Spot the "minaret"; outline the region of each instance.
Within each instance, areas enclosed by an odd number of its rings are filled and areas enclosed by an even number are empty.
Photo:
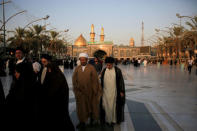
[[[90,38],[90,42],[94,42],[95,38],[94,27],[93,23],[91,26]]]
[[[130,40],[130,46],[133,47],[135,46],[134,39],[132,37]]]
[[[142,33],[141,42],[141,46],[144,46],[144,24],[142,20]]]
[[[100,41],[100,42],[104,42],[104,35],[105,37],[104,32],[104,28],[102,26],[101,30]]]

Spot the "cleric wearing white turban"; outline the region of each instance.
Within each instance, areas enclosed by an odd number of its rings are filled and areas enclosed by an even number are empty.
[[[93,120],[98,121],[99,117],[99,107],[100,99],[102,92],[101,86],[100,86],[97,73],[93,65],[87,63],[88,59],[88,55],[85,53],[80,53],[79,56],[79,58],[81,65],[80,65],[76,67],[72,77],[73,89],[75,95],[76,101],[77,115],[79,120],[79,124],[77,126],[78,129],[83,128],[87,123],[89,118],[92,118],[89,120]]]
[[[86,53],[80,53],[79,56],[79,58],[83,57],[88,58],[88,54]]]
[[[41,65],[37,62],[35,62],[31,65],[33,65],[33,69],[35,73],[38,73],[40,71],[41,67]]]

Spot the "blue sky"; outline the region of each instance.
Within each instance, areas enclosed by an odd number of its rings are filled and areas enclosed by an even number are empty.
[[[6,4],[6,18],[19,11],[23,10],[27,10],[27,13],[16,16],[7,23],[6,27],[9,31],[19,26],[24,27],[28,23],[33,20],[49,15],[51,17],[45,22],[51,24],[47,26],[47,29],[51,29],[55,27],[57,31],[61,31],[69,28],[69,32],[67,33],[68,37],[74,41],[81,33],[82,33],[88,42],[90,38],[89,36],[91,23],[95,25],[96,40],[99,40],[100,31],[102,26],[104,27],[106,36],[105,40],[114,42],[114,44],[121,44],[128,45],[131,37],[133,37],[136,43],[136,45],[140,45],[141,35],[141,24],[144,20],[144,35],[146,40],[155,33],[155,28],[165,29],[165,27],[171,27],[173,22],[179,24],[179,20],[176,16],[176,12],[181,15],[192,16],[197,15],[197,0],[12,0],[12,3]],[[44,20],[36,23],[44,25],[45,24]],[[189,19],[184,18],[181,23],[184,24],[184,21]],[[2,7],[1,12],[0,18],[2,21]]]

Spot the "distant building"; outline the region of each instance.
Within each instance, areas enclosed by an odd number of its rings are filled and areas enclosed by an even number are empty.
[[[102,26],[101,30],[100,39],[99,41],[95,41],[95,37],[94,26],[92,23],[91,28],[90,36],[90,40],[89,42],[84,38],[82,34],[76,39],[73,45],[69,45],[67,55],[71,56],[72,57],[78,57],[79,53],[84,52],[86,52],[89,56],[90,57],[94,57],[94,55],[97,51],[101,50],[105,52],[107,55],[108,56],[112,56],[120,60],[121,59],[131,59],[135,57],[150,56],[151,52],[150,53],[150,48],[149,46],[143,47],[145,49],[141,49],[141,47],[137,47],[136,48],[135,43],[133,38],[130,39],[130,43],[127,45],[113,45],[115,44],[111,41],[106,41],[104,40],[105,36],[104,33],[104,29]],[[139,52],[142,51],[144,52]]]

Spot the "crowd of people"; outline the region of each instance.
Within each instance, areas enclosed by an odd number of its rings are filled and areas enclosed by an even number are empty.
[[[89,118],[89,123],[92,124],[96,124],[100,123],[103,124],[107,124],[112,127],[115,123],[119,124],[124,121],[124,114],[125,94],[125,87],[123,77],[120,69],[116,66],[114,64],[115,61],[113,57],[108,57],[105,59],[106,67],[101,71],[100,67],[103,63],[97,64],[98,60],[96,57],[94,60],[96,65],[92,65],[90,61],[90,63],[88,63],[88,56],[86,53],[82,53],[79,55],[80,65],[75,68],[73,75],[73,88],[76,100],[77,112],[80,123],[77,126],[77,128],[84,128],[86,125]],[[99,77],[101,82],[100,84],[99,79]]]
[[[9,75],[11,75],[13,79],[11,85],[8,95],[5,96],[2,83],[0,80],[0,104],[1,120],[4,121],[4,125],[13,125],[5,127],[10,129],[14,126],[17,129],[23,129],[27,130],[30,128],[35,130],[39,129],[60,130],[67,130],[71,131],[76,129],[81,129],[86,128],[87,125],[103,124],[109,126],[114,126],[114,124],[119,124],[124,121],[125,90],[124,80],[122,74],[121,69],[116,66],[121,63],[122,65],[132,64],[136,67],[142,65],[145,67],[149,64],[153,64],[154,60],[135,58],[131,60],[119,61],[111,57],[106,57],[104,61],[99,58],[94,58],[90,59],[86,53],[79,53],[78,60],[69,58],[64,60],[53,60],[51,56],[47,54],[42,54],[40,61],[36,59],[26,59],[24,49],[18,46],[15,51],[15,58],[9,59]],[[69,87],[63,71],[59,69],[62,64],[64,69],[74,69],[72,76],[73,90],[76,101],[76,109],[79,122],[75,128],[69,115]],[[191,75],[192,66],[197,65],[197,61],[191,58],[186,61],[181,61],[181,68],[186,68]],[[169,62],[170,66],[176,65],[178,62],[170,60]],[[5,71],[5,66],[2,64],[1,73]],[[156,62],[162,64],[162,59]],[[103,66],[105,62],[105,66]]]
[[[119,64],[126,65],[131,65],[131,64],[135,67],[140,67],[141,65],[145,67],[148,65],[153,65],[157,64],[158,66],[163,65],[170,65],[171,67],[174,66],[179,66],[182,72],[183,71],[188,71],[188,72],[190,75],[192,71],[192,67],[196,67],[196,68],[195,72],[197,76],[197,58],[189,57],[191,58],[183,59],[179,60],[175,59],[166,60],[162,59],[158,59],[142,58],[134,58],[130,60],[131,59],[121,60],[117,60],[117,64],[115,65]]]
[[[115,124],[119,124],[124,121],[125,88],[124,82],[121,70],[115,65],[115,59],[112,57],[106,57],[105,61],[106,67],[103,67],[103,62],[98,58],[94,58],[92,64],[88,59],[88,55],[85,53],[79,53],[79,61],[70,59],[63,61],[54,61],[50,55],[44,53],[41,57],[41,61],[35,60],[30,60],[25,57],[24,50],[19,46],[15,51],[15,59],[10,61],[12,64],[9,69],[9,75],[12,75],[13,79],[11,85],[8,95],[5,96],[2,83],[0,82],[1,119],[4,123],[3,124],[8,130],[13,128],[21,130],[27,130],[31,129],[36,130],[70,130],[68,131],[76,130],[69,115],[69,88],[64,73],[60,70],[59,65],[64,65],[64,68],[74,69],[73,76],[72,75],[73,90],[76,101],[76,109],[79,122],[76,127],[78,129],[82,129],[89,125],[102,124],[112,126]]]
[[[41,129],[45,130],[50,129],[55,130],[64,130],[68,129],[72,131],[74,127],[71,120],[69,116],[68,106],[69,96],[69,90],[67,82],[65,77],[56,64],[53,63],[50,56],[46,54],[41,56],[41,64],[37,61],[31,61],[26,58],[23,49],[19,47],[20,48],[16,48],[15,55],[16,60],[12,66],[10,74],[13,78],[9,92],[7,96],[2,97],[2,102],[1,102],[3,109],[4,114],[2,116],[4,124],[8,129],[12,129],[13,127],[17,130],[30,130],[28,129],[36,130]]]

